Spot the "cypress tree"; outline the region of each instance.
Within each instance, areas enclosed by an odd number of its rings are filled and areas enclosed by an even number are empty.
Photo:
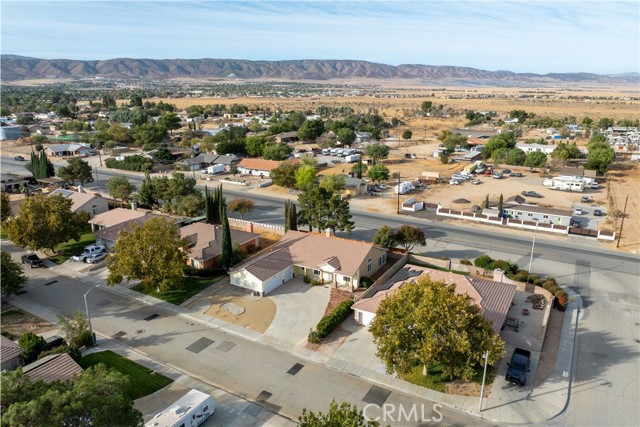
[[[297,231],[297,210],[296,206],[293,202],[289,202],[291,203],[290,213],[289,211],[290,216],[289,221],[290,229],[294,231]]]
[[[498,208],[499,214],[502,214],[503,206],[503,196],[501,193],[498,204]]]
[[[489,195],[487,194],[484,202],[484,206],[482,206],[486,209],[490,208],[489,207]]]
[[[221,260],[221,265],[225,270],[229,270],[233,262],[233,249],[231,237],[229,224],[225,205],[223,204],[220,213],[221,213],[222,227],[222,233],[221,240],[222,252],[220,260]]]
[[[207,186],[205,186],[205,194],[204,199],[205,207],[204,209],[206,217],[206,223],[208,224],[212,224],[211,211],[211,196]]]
[[[288,200],[285,201],[284,212],[284,222],[285,232],[291,229],[290,218],[290,206],[291,202]]]

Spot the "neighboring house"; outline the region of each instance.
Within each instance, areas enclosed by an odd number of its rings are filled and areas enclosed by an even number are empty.
[[[552,153],[556,147],[555,145],[547,145],[541,144],[534,143],[530,144],[520,144],[516,145],[516,148],[520,149],[526,154],[533,152],[541,152],[547,155]]]
[[[223,165],[228,172],[233,165],[237,164],[241,159],[234,155],[201,154],[196,157],[184,159],[175,163],[175,165],[191,171],[195,171],[205,169],[210,166],[219,165]]]
[[[66,353],[61,353],[47,356],[23,367],[24,374],[32,381],[43,381],[46,383],[51,383],[55,381],[71,381],[75,376],[83,373],[83,369]]]
[[[480,145],[483,146],[488,142],[488,139],[484,138],[479,138],[471,136],[470,135],[467,139],[467,143],[471,145],[478,146]]]
[[[363,180],[355,177],[345,176],[345,187],[342,193],[343,195],[348,194],[351,196],[357,196],[364,193],[364,189],[363,185]]]
[[[17,125],[13,126],[9,125],[8,126],[2,125],[0,128],[0,141],[9,140],[18,140],[21,136],[21,126]]]
[[[99,214],[89,220],[93,231],[105,229],[127,221],[145,216],[146,212],[144,211],[134,210],[122,208],[115,208],[115,209]]]
[[[289,230],[278,243],[254,256],[230,271],[230,284],[264,295],[269,293],[295,276],[301,277],[305,276],[314,280],[352,291],[359,287],[363,277],[372,277],[387,261],[387,251],[370,243]]]
[[[240,174],[246,174],[258,176],[269,177],[271,170],[279,167],[283,163],[280,161],[267,160],[261,159],[249,158],[245,158],[240,161],[237,165],[238,170]],[[291,159],[287,161],[294,162],[299,162],[299,159]]]
[[[290,131],[292,132],[287,132],[281,133],[275,136],[275,138],[276,142],[281,143],[288,143],[298,141],[299,139],[296,131]]]
[[[93,151],[91,147],[87,144],[79,143],[74,144],[68,144],[50,145],[45,148],[45,151],[48,156],[55,157],[64,157],[83,156],[87,156]]]
[[[502,283],[468,276],[411,265],[403,267],[386,282],[373,285],[353,304],[355,322],[360,325],[368,326],[373,320],[380,304],[387,296],[393,293],[407,283],[415,282],[424,277],[428,277],[435,282],[443,282],[447,284],[454,285],[458,294],[466,294],[480,307],[482,316],[492,324],[495,332],[499,333],[505,320],[512,303],[517,287],[511,284]]]
[[[356,140],[354,140],[358,143],[360,143],[368,141],[372,139],[372,134],[369,132],[356,132]]]
[[[107,212],[109,208],[107,200],[103,197],[80,192],[62,189],[59,188],[50,193],[49,196],[59,195],[72,201],[71,211],[75,213],[80,212],[87,212],[92,217]]]
[[[31,178],[19,176],[14,174],[8,174],[2,173],[0,176],[0,186],[2,191],[10,193],[13,192],[18,192],[22,186],[29,184]]]
[[[526,203],[526,199],[523,197],[519,195],[515,195],[508,198],[505,202],[507,204],[522,205]]]
[[[505,205],[503,208],[503,212],[512,218],[527,221],[546,223],[565,226],[570,226],[573,212],[568,210],[549,208],[532,205]]]
[[[219,259],[222,252],[222,228],[218,225],[214,225],[203,222],[196,222],[180,228],[181,237],[185,237],[189,239],[191,243],[189,247],[188,258],[188,264],[195,268],[212,268],[218,265]],[[233,245],[238,245],[243,252],[247,253],[258,248],[260,235],[246,231],[230,229],[230,233]]]
[[[2,335],[0,335],[0,355],[1,365],[0,369],[3,371],[8,371],[16,369],[20,364],[20,357],[24,351],[18,344]]]
[[[148,212],[142,216],[121,222],[115,225],[99,230],[95,232],[96,240],[96,244],[104,245],[107,249],[111,248],[115,243],[119,235],[123,231],[130,231],[133,224],[141,227],[149,220],[153,218],[166,218],[171,221],[176,221],[175,218],[159,215]]]

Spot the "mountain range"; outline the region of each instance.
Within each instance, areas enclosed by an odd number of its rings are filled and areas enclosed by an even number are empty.
[[[306,60],[260,61],[229,59],[143,59],[121,58],[101,60],[45,59],[3,54],[1,58],[1,81],[12,81],[28,79],[79,79],[99,77],[117,79],[169,79],[173,78],[218,79],[264,79],[320,81],[333,79],[356,80],[407,80],[422,84],[437,83],[453,83],[511,85],[520,84],[542,85],[576,83],[601,84],[639,84],[640,73],[628,73],[616,75],[601,75],[590,73],[553,73],[549,74],[517,73],[506,71],[489,71],[467,67],[406,64],[396,66],[357,60]]]

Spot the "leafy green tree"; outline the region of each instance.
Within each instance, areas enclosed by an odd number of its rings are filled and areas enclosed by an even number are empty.
[[[350,146],[356,139],[356,134],[354,130],[350,128],[342,128],[337,131],[337,139],[345,146]]]
[[[46,350],[47,344],[44,338],[31,332],[27,332],[21,336],[18,342],[20,346],[24,351],[21,356],[22,359],[25,364],[28,364],[36,360],[40,353]]]
[[[407,373],[422,365],[424,375],[428,375],[428,367],[437,364],[441,366],[446,377],[469,380],[474,375],[474,367],[482,363],[484,351],[489,351],[488,363],[492,365],[504,356],[504,342],[494,331],[491,323],[481,316],[480,309],[466,293],[457,293],[455,286],[433,281],[427,277],[406,284],[383,300],[369,329],[377,347],[377,356],[385,363],[387,373]]]
[[[296,183],[296,188],[304,191],[307,187],[315,182],[317,173],[315,166],[302,166],[297,169],[295,173]]]
[[[355,404],[351,405],[343,401],[339,406],[334,399],[331,403],[328,411],[325,415],[321,412],[315,413],[304,408],[302,414],[298,419],[300,427],[342,427],[346,426],[353,427],[374,427],[379,425],[379,422],[367,420],[363,414],[363,411],[358,410]]]
[[[615,121],[611,118],[603,117],[598,120],[597,124],[597,128],[602,130],[606,130],[608,128],[613,126]]]
[[[403,224],[398,230],[395,234],[395,238],[396,244],[402,246],[408,253],[417,245],[426,245],[425,235],[423,231],[420,227]]]
[[[491,159],[496,163],[504,163],[506,160],[508,152],[507,148],[498,148],[492,152]]]
[[[125,392],[130,381],[127,376],[100,364],[86,370],[71,381],[64,382],[60,381],[49,383],[31,381],[20,369],[2,374],[3,393],[2,412],[2,425],[43,427],[48,426],[87,426],[100,427],[123,426],[143,426],[142,414],[134,408],[134,401]]]
[[[55,175],[55,170],[52,163],[48,159],[44,150],[42,150],[37,156],[33,151],[31,154],[30,163],[25,166],[26,169],[31,172],[34,178],[38,180],[51,177]]]
[[[130,198],[132,194],[135,190],[135,186],[129,182],[129,181],[126,177],[119,175],[120,176],[115,176],[109,179],[106,184],[107,189],[112,198],[119,199],[123,202],[121,203],[126,203]]]
[[[42,249],[48,249],[52,251],[60,244],[72,240],[79,241],[81,232],[86,226],[88,219],[88,213],[75,213],[71,212],[72,201],[59,195],[49,196],[41,194],[36,195],[25,199],[21,205],[19,213],[5,222],[8,237],[16,245],[35,251]]]
[[[347,199],[343,199],[340,194],[332,194],[328,201],[327,207],[324,211],[326,216],[320,218],[322,222],[320,222],[322,229],[331,229],[334,233],[337,231],[345,231],[349,234],[353,231],[355,224],[351,216],[349,202]]]
[[[526,156],[523,150],[516,148],[512,148],[506,153],[505,160],[508,165],[523,165],[525,161]]]
[[[374,165],[377,164],[380,159],[386,158],[389,154],[389,149],[386,145],[380,144],[371,144],[365,148],[365,155],[372,158]]]
[[[140,280],[145,287],[155,286],[161,292],[171,288],[179,287],[182,283],[186,259],[185,249],[190,245],[188,239],[181,237],[177,224],[173,221],[162,218],[152,218],[140,226],[133,224],[130,231],[121,231],[113,248],[113,252],[107,259],[109,274],[106,281],[109,286],[117,285],[125,279],[130,280]]]
[[[174,113],[168,113],[160,116],[157,122],[157,125],[167,130],[167,131],[171,131],[176,130],[181,128],[181,119]]]
[[[345,189],[346,183],[346,179],[344,175],[332,174],[328,175],[322,176],[319,182],[319,186],[330,192],[335,193],[339,193]]]
[[[10,200],[8,194],[4,192],[1,192],[0,195],[0,221],[4,222],[5,220],[11,216],[12,212],[10,205]]]
[[[241,155],[246,153],[246,143],[245,139],[239,139],[235,140],[226,140],[216,143],[215,149],[218,154],[234,154]]]
[[[397,244],[396,234],[390,226],[385,225],[378,229],[374,235],[372,241],[376,245],[385,248],[390,249],[394,248]]]
[[[588,154],[587,159],[584,165],[585,169],[589,169],[596,170],[600,173],[604,173],[608,170],[609,165],[614,162],[616,157],[615,150],[611,147],[604,147],[600,146],[589,150]]]
[[[459,133],[453,133],[450,131],[445,129],[439,133],[437,139],[444,145],[448,152],[453,152],[456,147],[460,147],[464,148],[468,146],[468,139]]]
[[[271,160],[282,161],[287,159],[292,152],[292,148],[285,144],[275,143],[268,143],[264,145],[263,152],[263,158],[267,160]]]
[[[295,163],[289,162],[283,162],[279,167],[274,169],[270,171],[270,177],[275,185],[287,188],[295,188],[296,184],[296,172],[301,165]]]
[[[529,117],[529,113],[523,110],[512,110],[509,114],[510,119],[511,118],[518,118],[518,123],[524,123]]]
[[[157,202],[155,188],[153,179],[147,171],[145,177],[141,185],[138,193],[140,202],[145,206],[150,208],[154,206]]]
[[[544,167],[547,162],[547,156],[545,153],[537,151],[532,151],[527,154],[525,160],[524,165],[528,167]]]
[[[490,207],[489,196],[487,193],[483,206],[483,208],[488,209]]]
[[[423,113],[424,114],[431,112],[431,111],[433,107],[433,103],[430,101],[423,101],[421,104],[421,110]]]
[[[402,138],[406,140],[408,140],[412,138],[413,134],[411,130],[405,130],[402,134]]]
[[[14,261],[11,257],[9,253],[5,251],[1,251],[1,276],[0,280],[1,294],[5,299],[17,293],[22,290],[28,279],[24,274],[22,265]]]
[[[559,143],[551,154],[551,158],[565,160],[576,158],[582,158],[582,153],[575,143],[568,143]]]
[[[297,134],[298,138],[303,141],[312,141],[321,136],[325,132],[324,126],[324,122],[319,119],[314,120],[306,120],[300,127]]]
[[[150,123],[145,123],[133,128],[133,135],[135,144],[141,146],[145,149],[151,149],[157,146],[162,141],[166,134],[167,130],[163,127]]]
[[[502,149],[507,150],[515,147],[516,143],[516,136],[513,132],[510,131],[492,136],[484,146],[482,152],[483,157],[485,160],[491,158],[495,159],[493,153],[495,150]]]
[[[88,182],[93,182],[92,171],[91,167],[88,162],[76,157],[68,160],[68,166],[59,168],[58,172],[58,176],[66,182],[73,185],[78,182],[83,185]]]
[[[264,148],[268,141],[266,137],[260,136],[251,136],[246,139],[246,151],[249,156],[257,157],[261,157],[263,154]]]
[[[244,215],[252,211],[255,207],[255,203],[250,199],[242,197],[238,197],[231,201],[228,206],[228,210],[232,212],[240,214],[242,220]]]
[[[367,172],[367,177],[377,182],[389,179],[390,172],[388,168],[381,164],[374,164]]]
[[[57,321],[63,336],[70,347],[80,348],[84,346],[90,346],[95,343],[88,325],[88,322],[81,310],[77,310],[73,318],[69,319],[59,315],[56,316]]]
[[[143,106],[143,102],[141,94],[135,93],[131,95],[130,102],[130,106],[135,107],[141,107]]]

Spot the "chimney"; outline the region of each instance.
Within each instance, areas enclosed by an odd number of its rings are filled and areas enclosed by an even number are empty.
[[[215,224],[213,227],[213,241],[217,241],[217,230],[218,228]]]
[[[252,233],[253,233],[254,230],[253,223],[249,221],[246,225],[246,231]]]

